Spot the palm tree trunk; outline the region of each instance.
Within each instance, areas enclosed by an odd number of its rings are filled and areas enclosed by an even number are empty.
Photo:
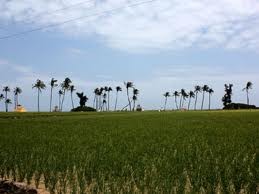
[[[130,110],[131,112],[131,104],[129,94],[128,87],[127,89],[127,93],[128,99]]]
[[[181,107],[182,103],[182,98],[183,96],[181,94],[180,100],[179,109],[183,108]]]
[[[110,109],[110,92],[108,90],[108,112]]]
[[[95,107],[96,105],[96,112],[98,109],[98,95],[96,95],[96,102]]]
[[[19,100],[18,93],[16,96],[16,109],[19,104],[18,98]]]
[[[188,110],[190,110],[191,98],[190,96],[188,106]]]
[[[16,93],[14,96],[14,109],[16,109]]]
[[[94,107],[96,103],[95,104],[96,100],[96,95],[94,96],[93,107]]]
[[[211,94],[209,94],[209,110],[211,110]]]
[[[39,94],[40,94],[40,90],[38,88],[38,112],[40,112],[40,107],[39,103],[40,99]]]
[[[60,108],[61,112],[63,110],[63,106],[65,95],[66,90],[64,90],[63,95],[62,101],[61,104],[61,110]]]
[[[198,96],[198,92],[196,92],[195,101],[194,111],[195,109],[196,111],[197,102]]]
[[[8,112],[8,105],[6,99],[7,101],[7,90],[5,93],[5,104],[6,112]]]
[[[165,99],[164,110],[166,110],[167,100],[167,96]]]
[[[177,98],[175,95],[175,102],[177,110],[180,109],[178,107]]]
[[[133,100],[133,104],[134,102],[133,107],[133,111],[135,111],[135,102],[137,101]]]
[[[52,97],[53,93],[52,95],[53,89],[53,87],[51,87],[50,101],[50,110],[48,111],[52,112]]]
[[[74,109],[73,94],[73,92],[71,92],[71,96],[72,108]]]
[[[249,105],[250,104],[249,99],[249,94],[247,89],[246,93],[247,91],[247,104]]]
[[[116,112],[117,108],[117,103],[118,97],[118,93],[117,91],[116,96],[115,107],[114,109]]]
[[[203,91],[203,95],[202,100],[201,110],[203,110],[204,100],[205,95],[205,91]]]

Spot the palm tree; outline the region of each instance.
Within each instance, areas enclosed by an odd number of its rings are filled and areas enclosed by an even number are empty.
[[[12,104],[11,99],[7,98],[5,101],[6,107],[6,112],[8,112],[8,104]]]
[[[195,93],[192,91],[190,91],[188,95],[189,97],[188,110],[190,110],[191,99],[194,98],[195,98]]]
[[[211,97],[214,92],[215,91],[211,88],[210,87],[208,91],[209,95],[209,111],[211,108]]]
[[[198,97],[198,93],[202,92],[201,91],[201,86],[197,85],[195,87],[194,93],[195,91],[195,101],[194,110],[196,110],[197,101]]]
[[[70,84],[73,82],[69,79],[71,78],[64,78],[66,79],[62,82],[61,87],[63,91],[63,98],[61,104],[60,110],[62,111],[63,109],[63,105],[65,97],[66,91],[69,90],[70,90]]]
[[[54,87],[57,87],[59,85],[55,83],[58,81],[56,80],[53,78],[52,77],[50,84],[51,88],[50,95],[50,110],[49,110],[51,113],[52,109],[52,105],[53,91]]]
[[[22,93],[22,89],[18,87],[17,87],[15,88],[14,89],[14,97],[15,109],[16,109],[19,103],[18,99],[18,95]]]
[[[249,83],[248,81],[245,88],[243,88],[243,91],[246,91],[247,97],[247,105],[251,104],[249,102],[249,90],[252,89],[252,84],[253,86],[252,82],[249,81]]]
[[[180,95],[180,102],[179,107],[181,110],[183,102],[182,101],[185,94],[186,94],[185,89],[181,89],[180,93],[181,97]]]
[[[40,94],[42,90],[46,88],[46,86],[43,81],[42,81],[38,79],[37,80],[35,84],[34,84],[32,88],[36,88],[38,91],[38,112],[40,112],[40,104],[39,106],[40,102]]]
[[[118,93],[122,91],[122,88],[119,86],[117,86],[116,89],[116,97],[115,106],[114,110],[116,111],[117,107],[118,95]]]
[[[178,108],[177,97],[179,97],[179,93],[180,92],[176,91],[173,93],[174,99],[175,97],[175,102],[177,110],[180,108]]]
[[[112,88],[110,86],[107,91],[108,93],[108,112],[110,109],[110,93],[112,90]]]
[[[63,91],[61,90],[60,89],[58,93],[59,95],[59,112],[61,108],[61,98],[63,94]]]
[[[4,99],[4,95],[2,94],[0,94],[0,101]]]
[[[166,110],[167,100],[169,96],[170,98],[170,94],[171,93],[167,92],[164,94],[163,95],[165,98],[164,110]]]
[[[106,112],[107,110],[107,102],[106,97],[107,99],[107,95],[105,92],[103,95],[103,102],[101,110],[105,111],[104,110],[104,105],[105,107]]]
[[[183,98],[181,107],[183,108],[184,107],[184,103],[187,97],[188,99],[189,95],[184,91],[182,94]]]
[[[98,100],[99,92],[99,88],[95,88],[94,91],[95,96],[94,99],[93,104],[93,108],[95,106],[97,111],[98,107]]]
[[[132,97],[133,101],[133,104],[134,102],[133,107],[133,111],[135,111],[135,104],[137,100],[137,97],[139,93],[139,90],[135,88],[133,90],[133,99]]]
[[[102,96],[104,89],[105,88],[101,87],[98,94],[99,96],[99,110],[102,110]]]
[[[8,92],[10,92],[10,88],[8,86],[4,86],[6,87],[3,87],[3,92],[5,92],[5,100],[6,98],[5,103],[6,112],[8,112],[8,105],[6,100],[8,99]]]
[[[74,108],[73,96],[73,92],[76,90],[74,85],[71,85],[70,87],[71,101],[73,110]]]
[[[208,85],[204,85],[201,89],[203,93],[202,101],[201,110],[203,110],[204,100],[205,96],[205,92],[208,92],[209,88],[209,86]]]
[[[127,91],[128,103],[130,104],[128,104],[130,108],[130,112],[131,110],[131,103],[129,95],[129,88],[132,88],[133,86],[133,82],[124,82],[125,88],[126,86]]]

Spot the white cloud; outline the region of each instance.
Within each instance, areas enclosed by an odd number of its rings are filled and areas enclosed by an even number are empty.
[[[194,1],[186,0],[156,0],[156,1],[138,6],[118,10],[114,13],[99,17],[90,17],[82,20],[78,20],[59,27],[59,30],[67,34],[83,36],[88,36],[95,33],[111,47],[135,52],[157,49],[181,49],[193,46],[202,48],[215,47],[219,47],[227,49],[250,49],[256,51],[259,47],[259,0],[219,0],[215,1],[207,0],[198,0]],[[3,0],[0,6],[0,21],[7,23],[14,21],[32,21],[35,26],[53,24],[73,18],[85,16],[138,2],[144,2],[141,0],[123,0],[89,1],[87,3],[53,14],[40,14],[46,13],[80,2],[79,0],[23,0],[15,1]],[[31,24],[26,26],[30,28]]]

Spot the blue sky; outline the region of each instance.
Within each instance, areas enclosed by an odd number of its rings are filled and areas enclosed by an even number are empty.
[[[222,108],[221,98],[224,93],[224,83],[234,83],[234,102],[245,102],[245,94],[242,90],[248,80],[254,83],[251,93],[251,103],[258,105],[259,89],[259,1],[255,0],[220,0],[216,2],[205,0],[199,0],[192,2],[185,0],[159,0],[134,7],[129,7],[136,2],[145,2],[145,0],[108,0],[104,1],[54,0],[50,1],[42,0],[31,0],[9,1],[5,0],[0,6],[0,26],[5,28],[0,31],[0,37],[52,24],[87,15],[104,12],[118,7],[129,6],[127,8],[118,10],[114,14],[88,18],[84,20],[79,20],[57,27],[38,31],[14,38],[0,40],[0,87],[8,85],[12,88],[19,85],[23,90],[20,103],[30,110],[36,110],[37,97],[36,92],[31,89],[33,83],[38,77],[48,84],[53,76],[61,82],[66,76],[71,78],[78,92],[84,91],[90,98],[89,105],[93,102],[93,88],[103,86],[123,86],[123,81],[133,81],[136,87],[140,90],[139,103],[146,109],[157,109],[161,107],[164,100],[162,94],[167,91],[171,92],[185,88],[188,92],[195,85],[209,84],[215,91],[212,100],[212,108]],[[49,92],[49,87],[42,93],[41,102],[41,110],[48,110]],[[119,107],[126,104],[125,89],[120,96]],[[83,3],[61,11],[53,11],[79,3]],[[70,108],[70,99],[66,97],[66,111]],[[169,101],[169,109],[174,107],[172,97]],[[3,102],[0,102],[0,110],[3,110]],[[57,105],[57,94],[53,103]]]

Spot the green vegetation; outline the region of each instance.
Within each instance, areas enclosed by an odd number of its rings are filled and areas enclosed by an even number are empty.
[[[84,193],[88,191],[94,193],[102,192],[107,193],[182,193],[186,192],[196,193],[200,192],[207,193],[214,193],[219,190],[223,193],[236,193],[243,189],[245,193],[255,193],[259,178],[259,111],[209,111],[199,112],[190,111],[185,112],[101,113],[28,113],[24,114],[6,113],[0,113],[0,177],[5,178],[11,178],[19,181],[34,182],[38,185],[42,179],[48,190],[52,193]]]

